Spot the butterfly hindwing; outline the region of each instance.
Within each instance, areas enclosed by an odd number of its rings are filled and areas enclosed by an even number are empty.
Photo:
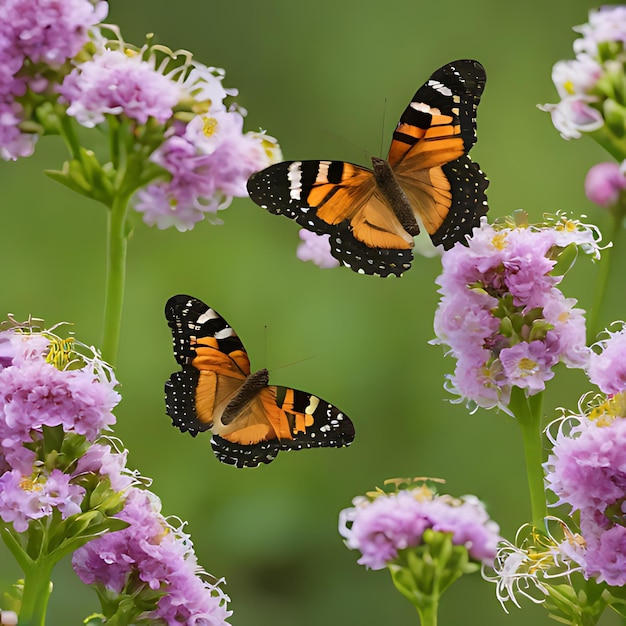
[[[354,428],[351,421],[338,408],[319,398],[305,392],[284,387],[268,386],[261,394],[260,402],[265,405],[266,414],[273,423],[277,437],[270,439],[261,439],[248,443],[241,443],[241,429],[231,432],[213,433],[211,441],[214,452],[220,461],[240,467],[251,467],[274,460],[279,451],[298,450],[319,447],[341,447],[349,445],[354,437]]]
[[[463,242],[487,211],[486,190],[488,182],[481,169],[468,158],[467,153],[476,142],[476,111],[487,77],[481,64],[473,60],[459,60],[441,67],[420,87],[403,113],[394,133],[382,179],[375,163],[381,159],[373,159],[374,170],[341,161],[289,161],[273,165],[251,176],[248,182],[248,191],[252,200],[272,213],[285,215],[307,229],[321,235],[330,234],[331,254],[356,272],[386,276],[392,274],[399,276],[411,266],[413,238],[419,231],[418,223],[424,226],[434,244],[449,249],[459,241]]]
[[[313,447],[339,447],[349,445],[355,436],[352,422],[334,406],[308,393],[284,387],[268,386],[268,372],[263,370],[250,374],[249,360],[243,345],[233,329],[216,311],[191,296],[180,295],[169,299],[165,309],[168,323],[172,331],[175,356],[183,370],[173,373],[165,384],[166,409],[175,426],[193,435],[211,429],[213,450],[220,461],[240,467],[251,467],[272,461],[280,450],[301,449]]]

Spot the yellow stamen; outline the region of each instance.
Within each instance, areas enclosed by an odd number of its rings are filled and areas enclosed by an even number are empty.
[[[46,362],[53,365],[57,369],[61,370],[65,369],[72,360],[74,355],[73,348],[74,338],[70,337],[65,339],[61,339],[57,337],[50,337],[51,341],[48,352],[46,356]]]
[[[206,116],[203,121],[203,132],[206,137],[209,137],[215,133],[218,124],[216,119],[211,117]]]
[[[503,231],[502,232],[496,233],[492,239],[492,244],[496,250],[502,250],[506,248],[506,243],[507,233]]]
[[[20,482],[20,487],[23,491],[27,492],[42,491],[43,489],[43,485],[30,477],[24,477]]]

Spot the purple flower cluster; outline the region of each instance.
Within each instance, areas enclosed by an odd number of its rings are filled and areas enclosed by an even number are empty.
[[[108,9],[107,3],[84,0],[4,0],[0,5],[0,157],[6,160],[32,155],[37,137],[35,133],[24,133],[18,125],[24,121],[24,108],[20,100],[30,90],[38,94],[47,88],[49,78],[43,78],[43,70],[55,70],[77,54],[88,40],[88,31],[106,16]]]
[[[565,139],[579,138],[583,132],[591,132],[604,126],[603,109],[604,100],[613,98],[616,93],[620,93],[621,77],[616,85],[611,84],[615,59],[623,52],[626,39],[626,8],[622,6],[605,6],[589,13],[589,23],[573,28],[583,36],[574,42],[575,60],[558,61],[553,68],[552,78],[561,99],[557,104],[541,105],[541,109],[551,113],[553,124]]]
[[[547,225],[520,228],[504,225],[490,226],[484,221],[466,246],[455,246],[442,257],[443,272],[437,280],[442,295],[435,317],[436,343],[446,344],[457,361],[454,374],[449,377],[450,390],[478,406],[486,408],[498,407],[506,409],[513,386],[523,389],[529,396],[541,392],[553,374],[552,369],[560,360],[570,367],[584,367],[589,354],[585,344],[585,324],[582,310],[575,308],[575,300],[565,297],[557,287],[562,277],[552,274],[560,252],[569,245],[575,245],[592,254],[597,254],[596,235],[592,229],[579,223],[561,219]]]
[[[598,386],[606,394],[617,394],[626,391],[626,328],[622,327],[620,331],[614,332],[607,331],[608,338],[600,341],[596,344],[602,351],[591,353],[587,372],[591,382]]]
[[[139,488],[137,476],[126,468],[126,450],[119,451],[116,441],[101,435],[115,420],[111,411],[121,398],[114,388],[117,383],[110,368],[95,355],[89,358],[78,352],[77,342],[67,343],[51,333],[15,328],[0,332],[0,522],[16,533],[24,533],[26,545],[32,521],[48,518],[54,532],[53,512],[58,511],[61,521],[73,516],[84,529],[88,540],[93,536],[89,526],[92,521],[98,524],[98,539],[87,543],[74,554],[74,565],[83,582],[98,585],[118,594],[128,593],[140,613],[147,602],[155,607],[147,618],[156,623],[214,626],[224,624],[230,613],[226,608],[228,598],[217,585],[209,584],[197,564],[189,537],[171,526],[160,513],[160,502],[150,491]],[[129,525],[125,529],[103,534],[102,520],[113,516]],[[58,447],[50,450],[50,428],[62,430],[54,435]]]
[[[172,116],[173,108],[179,101],[182,95],[180,87],[164,75],[156,71],[152,65],[137,54],[128,54],[123,51],[105,49],[89,60],[81,63],[68,74],[58,89],[61,96],[61,102],[69,103],[67,114],[76,118],[81,125],[90,128],[105,121],[105,114],[123,115],[145,125],[150,117],[163,124]]]
[[[243,117],[239,111],[225,109],[220,101],[212,105],[216,110],[193,118],[187,124],[175,123],[162,144],[151,156],[151,160],[169,172],[169,180],[156,182],[139,191],[136,196],[135,209],[143,214],[144,221],[150,225],[156,225],[162,229],[173,226],[182,231],[190,230],[207,215],[228,207],[234,196],[242,197],[247,195],[246,182],[251,174],[267,166],[279,157],[280,152],[274,139],[261,133],[243,132]]]
[[[0,466],[21,472],[23,476],[30,476],[37,456],[31,444],[42,441],[42,428],[61,426],[66,433],[75,433],[93,441],[116,420],[111,410],[119,402],[120,396],[113,388],[118,384],[111,371],[97,358],[87,360],[81,368],[60,370],[46,360],[51,341],[44,334],[28,334],[10,330],[0,332]]]
[[[626,584],[626,418],[623,399],[613,397],[594,409],[590,415],[571,416],[567,422],[571,427],[567,433],[564,422],[553,440],[553,450],[545,465],[547,486],[559,498],[555,504],[567,504],[580,515],[580,528],[585,547],[570,555],[582,567],[586,577],[593,577],[610,585],[620,586]]]
[[[383,569],[397,558],[399,551],[420,546],[425,531],[429,529],[443,533],[451,533],[453,544],[466,547],[471,559],[489,564],[493,561],[500,538],[498,525],[489,519],[482,503],[471,495],[458,500],[449,496],[438,496],[426,488],[403,490],[389,494],[380,494],[371,499],[361,496],[354,498],[352,507],[341,511],[339,519],[339,530],[349,548],[361,551],[358,563],[372,569]]]
[[[12,523],[16,532],[23,532],[27,530],[30,520],[51,516],[55,507],[60,512],[63,519],[80,512],[85,489],[78,485],[69,483],[72,477],[58,469],[54,469],[48,474],[36,472],[31,476],[25,476],[18,470],[7,471],[0,476],[0,516],[5,523]]]
[[[152,176],[153,183],[139,189],[134,200],[134,208],[142,214],[145,223],[163,228],[174,226],[182,231],[189,230],[207,215],[227,207],[235,196],[247,196],[246,183],[251,174],[265,167],[280,156],[275,140],[261,133],[243,132],[243,111],[227,107],[224,99],[237,93],[222,86],[224,71],[202,65],[181,53],[182,65],[176,54],[161,47],[156,51],[148,46],[137,52],[119,40],[114,50],[104,47],[91,59],[76,66],[59,87],[62,102],[68,105],[67,114],[74,117],[82,126],[91,127],[104,123],[106,114],[120,116],[142,126],[151,121],[161,128],[151,128],[149,135],[151,143],[159,136],[157,143],[148,145],[149,160],[164,170],[162,177]]]
[[[138,595],[143,589],[162,592],[156,609],[141,617],[154,623],[185,624],[192,626],[216,626],[224,624],[232,612],[225,607],[229,599],[219,587],[202,579],[203,571],[198,567],[189,536],[180,529],[173,528],[160,513],[160,503],[154,494],[132,487],[128,491],[124,508],[118,516],[129,524],[125,529],[105,535],[90,542],[75,552],[72,560],[74,569],[83,582],[120,594]]]
[[[49,361],[58,339],[50,335],[9,330],[0,332],[0,518],[19,532],[26,531],[30,521],[51,515],[54,508],[60,512],[63,519],[80,512],[85,490],[78,482],[78,478],[83,472],[67,474],[57,468],[50,468],[42,454],[43,428],[62,427],[64,433],[85,437],[89,441],[93,441],[115,421],[112,410],[121,397],[114,389],[117,383],[111,371],[96,358],[85,360],[82,367],[60,370]]]
[[[338,267],[340,263],[332,256],[330,245],[330,235],[318,235],[305,229],[300,229],[299,234],[301,241],[297,249],[297,257],[302,261],[311,261],[320,268],[327,269]]]

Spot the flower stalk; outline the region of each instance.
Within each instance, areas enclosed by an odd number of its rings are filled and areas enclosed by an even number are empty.
[[[532,522],[535,527],[543,531],[545,527],[544,519],[547,514],[547,508],[545,495],[542,453],[542,432],[541,425],[543,398],[543,392],[527,398],[523,390],[517,387],[512,387],[509,408],[515,417],[520,428],[522,436],[531,506]]]
[[[103,358],[111,364],[115,364],[117,356],[121,325],[125,283],[127,243],[127,213],[129,197],[120,193],[115,196],[108,214],[106,260],[106,284],[102,349]]]

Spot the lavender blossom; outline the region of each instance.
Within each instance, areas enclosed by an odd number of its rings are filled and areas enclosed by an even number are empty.
[[[89,31],[106,16],[108,9],[107,2],[92,3],[88,0],[69,0],[62,2],[55,0],[5,0],[0,6],[0,157],[5,160],[12,160],[32,154],[38,135],[33,132],[24,132],[19,125],[26,120],[22,100],[27,94],[29,88],[36,93],[42,92],[50,82],[56,80],[56,73],[66,61],[76,56],[89,39]]]
[[[178,85],[160,73],[149,63],[136,54],[127,54],[123,51],[104,49],[90,60],[80,64],[67,75],[58,90],[61,95],[61,102],[68,103],[67,114],[76,118],[80,124],[89,128],[104,122],[106,114],[123,115],[141,124],[146,124],[150,117],[163,124],[172,116],[173,108],[181,98],[182,94]]]
[[[621,193],[626,187],[626,178],[620,166],[613,162],[603,162],[592,166],[588,172],[585,181],[585,192],[589,200],[602,207],[610,207],[614,205],[618,202]]]
[[[478,406],[507,408],[512,388],[517,387],[532,395],[541,392],[553,375],[552,369],[560,360],[570,367],[584,367],[589,354],[585,344],[585,326],[582,310],[574,308],[575,300],[565,298],[557,286],[562,279],[560,274],[553,273],[559,254],[569,246],[579,246],[587,253],[597,256],[598,248],[594,230],[580,223],[559,218],[544,225],[521,228],[503,224],[490,226],[484,221],[467,246],[457,246],[442,256],[443,272],[437,281],[442,295],[433,326],[438,339],[432,342],[446,344],[457,361],[455,372],[449,379],[449,390]]]
[[[547,486],[557,497],[556,505],[565,503],[580,514],[580,530],[583,542],[580,548],[571,556],[578,563],[586,577],[617,586],[626,585],[626,535],[624,506],[626,489],[626,400],[622,393],[602,400],[602,396],[597,397],[587,411],[560,420],[557,433],[552,437],[553,449],[545,465]]]
[[[141,616],[157,623],[215,626],[225,624],[231,612],[226,609],[228,598],[218,586],[203,579],[207,575],[198,567],[190,539],[180,528],[175,528],[160,514],[160,501],[153,494],[131,487],[128,492],[125,505],[118,517],[128,523],[128,527],[115,533],[105,535],[87,544],[75,552],[72,560],[74,569],[83,582],[120,595],[129,594],[141,607],[142,596],[153,597],[151,592],[158,591],[157,600],[153,609]]]
[[[556,62],[551,75],[561,100],[557,103],[541,105],[540,109],[551,113],[553,124],[565,139],[581,138],[581,134],[596,131],[604,127],[608,135],[613,132],[605,127],[605,113],[611,110],[621,110],[622,106],[617,94],[621,93],[621,69],[616,82],[614,69],[616,64],[621,68],[626,29],[626,8],[622,6],[606,6],[589,13],[589,22],[573,29],[583,35],[573,43],[576,59]],[[616,125],[623,125],[623,120]]]
[[[330,253],[330,235],[319,235],[305,229],[300,229],[299,234],[301,241],[297,249],[297,257],[302,261],[311,261],[316,265],[324,269],[334,268],[339,266],[339,262]]]
[[[425,531],[430,530],[442,533],[451,533],[453,545],[465,546],[472,560],[491,563],[496,553],[496,547],[500,538],[498,525],[489,519],[482,503],[472,495],[457,499],[447,496],[439,496],[425,488],[404,490],[389,494],[381,493],[376,495],[373,500],[360,496],[353,500],[353,507],[341,511],[339,519],[339,532],[344,537],[349,548],[361,551],[358,563],[372,569],[382,569],[396,560],[400,552],[421,545]]]
[[[607,331],[608,338],[597,342],[596,347],[601,348],[601,352],[591,352],[589,364],[587,371],[591,382],[595,384],[606,394],[616,394],[626,391],[626,329],[622,326],[621,330],[614,332]]]

